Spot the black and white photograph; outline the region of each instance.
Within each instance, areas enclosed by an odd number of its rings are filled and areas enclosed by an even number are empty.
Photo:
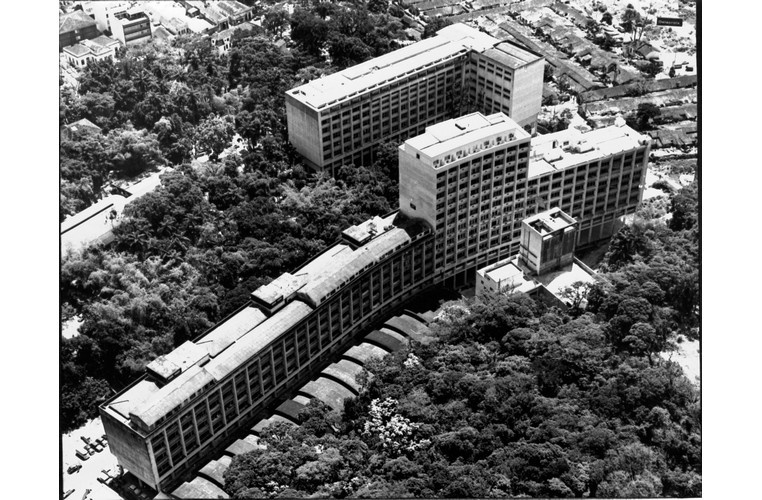
[[[276,498],[703,498],[703,446],[703,311],[718,306],[706,301],[702,249],[707,181],[703,180],[702,87],[702,2],[694,0],[231,0],[62,1],[30,3],[38,10],[58,9],[58,196],[57,303],[58,339],[47,440],[58,435],[58,471],[40,468],[35,474],[53,478],[60,499],[81,500]],[[748,212],[740,232],[722,234],[724,272],[742,275],[750,261],[732,256],[735,246],[754,245],[755,216]],[[741,47],[747,62],[728,73],[728,91],[754,96],[753,48]],[[713,282],[714,293],[743,293],[728,282]],[[712,163],[742,184],[737,165]],[[715,342],[726,331],[711,324]],[[747,336],[760,330],[749,322]]]

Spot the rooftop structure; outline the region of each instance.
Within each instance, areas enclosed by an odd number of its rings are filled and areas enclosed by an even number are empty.
[[[155,189],[160,183],[160,176],[166,170],[162,170],[122,190],[124,195],[118,194],[112,194],[100,200],[93,205],[76,214],[69,217],[60,224],[61,249],[65,252],[70,249],[77,250],[92,244],[107,244],[113,241],[113,228],[121,222],[121,215],[126,205],[132,201]]]
[[[564,230],[577,222],[558,208],[554,208],[537,214],[528,218],[523,221],[527,226],[531,228],[542,236],[546,236],[555,232]]]
[[[557,207],[550,209],[522,220],[521,247],[520,252],[521,262],[535,274],[542,274],[568,264],[572,261],[577,237],[577,221]]]
[[[59,34],[67,33],[71,31],[84,30],[96,25],[95,20],[80,10],[75,10],[73,11],[59,16]]]
[[[358,225],[350,227],[341,234],[351,244],[337,243],[292,273],[285,273],[266,285],[260,287],[251,294],[253,302],[269,311],[275,311],[297,297],[314,307],[318,306],[325,298],[337,292],[343,284],[355,277],[359,272],[368,268],[383,258],[388,253],[412,241],[409,230],[394,226],[394,221],[397,216],[396,212],[384,217],[376,217]]]
[[[622,121],[618,125],[594,130],[585,133],[573,128],[558,132],[534,137],[531,142],[532,152],[530,159],[529,172],[530,178],[554,171],[563,169],[630,150],[650,143],[650,139],[629,127]]]
[[[288,93],[312,108],[319,109],[347,100],[361,93],[369,92],[394,80],[398,80],[444,60],[462,55],[472,50],[483,51],[500,42],[488,34],[461,24],[455,24],[440,30],[437,35],[335,73],[323,77],[291,90]]]
[[[521,248],[518,256],[513,256],[477,270],[476,287],[477,296],[488,291],[495,293],[527,293],[541,300],[549,300],[559,305],[567,305],[561,294],[565,288],[577,282],[589,283],[593,281],[593,271],[574,257],[574,249],[577,236],[575,219],[567,215],[558,206],[522,220]]]
[[[103,130],[98,126],[86,118],[83,118],[70,124],[61,127],[61,136],[64,138],[71,138],[89,134],[99,134]]]
[[[525,276],[525,272],[519,265],[515,258],[506,259],[477,270],[476,285],[475,295],[481,295],[487,290],[497,293],[530,293],[537,287],[537,283],[529,277]]]
[[[487,150],[518,139],[526,139],[531,136],[504,113],[497,113],[485,116],[481,112],[476,112],[426,127],[425,132],[406,141],[400,148],[414,151],[424,163],[430,164],[434,168],[440,168],[447,164],[473,154],[481,153]]]
[[[144,376],[100,406],[111,449],[125,468],[156,489],[175,484],[182,477],[176,473],[199,464],[205,455],[194,452],[224,445],[224,440],[272,401],[276,390],[281,390],[285,381],[308,380],[319,357],[353,340],[351,334],[367,323],[375,308],[397,306],[404,295],[420,288],[428,271],[422,265],[415,269],[403,268],[403,262],[422,262],[427,240],[421,237],[431,233],[426,225],[396,212],[354,226],[347,231],[351,244],[337,243],[292,273],[286,273],[253,293],[251,302],[193,341],[189,341],[149,363]],[[181,445],[175,432],[182,424],[184,437]],[[339,315],[337,307],[345,308]]]
[[[82,11],[76,10],[69,13],[63,14],[59,16],[59,51],[66,47],[71,46],[83,40],[92,39],[97,37],[101,34],[98,28],[95,20]]]
[[[101,35],[95,38],[83,40],[71,46],[63,48],[63,54],[70,65],[76,68],[85,66],[90,62],[108,58],[115,59],[116,53],[116,49],[120,46],[119,42],[104,35]]]

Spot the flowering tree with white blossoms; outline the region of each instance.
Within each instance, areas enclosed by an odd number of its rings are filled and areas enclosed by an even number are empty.
[[[398,455],[420,449],[428,445],[430,441],[426,439],[420,441],[416,437],[416,432],[421,425],[417,423],[411,423],[409,419],[396,412],[398,401],[392,398],[387,398],[383,400],[375,399],[371,401],[368,420],[364,424],[363,436],[376,444],[380,444],[383,449],[392,455]]]

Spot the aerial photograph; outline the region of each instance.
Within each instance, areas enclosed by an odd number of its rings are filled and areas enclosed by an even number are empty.
[[[60,499],[83,500],[274,498],[702,498],[700,65],[701,5],[693,0],[197,0],[38,2],[41,9],[58,8],[59,320],[58,482]]]

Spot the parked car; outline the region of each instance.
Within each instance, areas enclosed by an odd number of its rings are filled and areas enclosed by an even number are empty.
[[[82,465],[81,464],[77,464],[69,467],[68,466],[67,472],[68,474],[72,474],[79,471],[82,467]]]
[[[80,450],[76,450],[75,453],[75,454],[79,459],[84,461],[89,459],[89,455],[87,453]]]
[[[71,495],[75,490],[76,489],[70,489],[66,491],[63,496],[64,499]]]

